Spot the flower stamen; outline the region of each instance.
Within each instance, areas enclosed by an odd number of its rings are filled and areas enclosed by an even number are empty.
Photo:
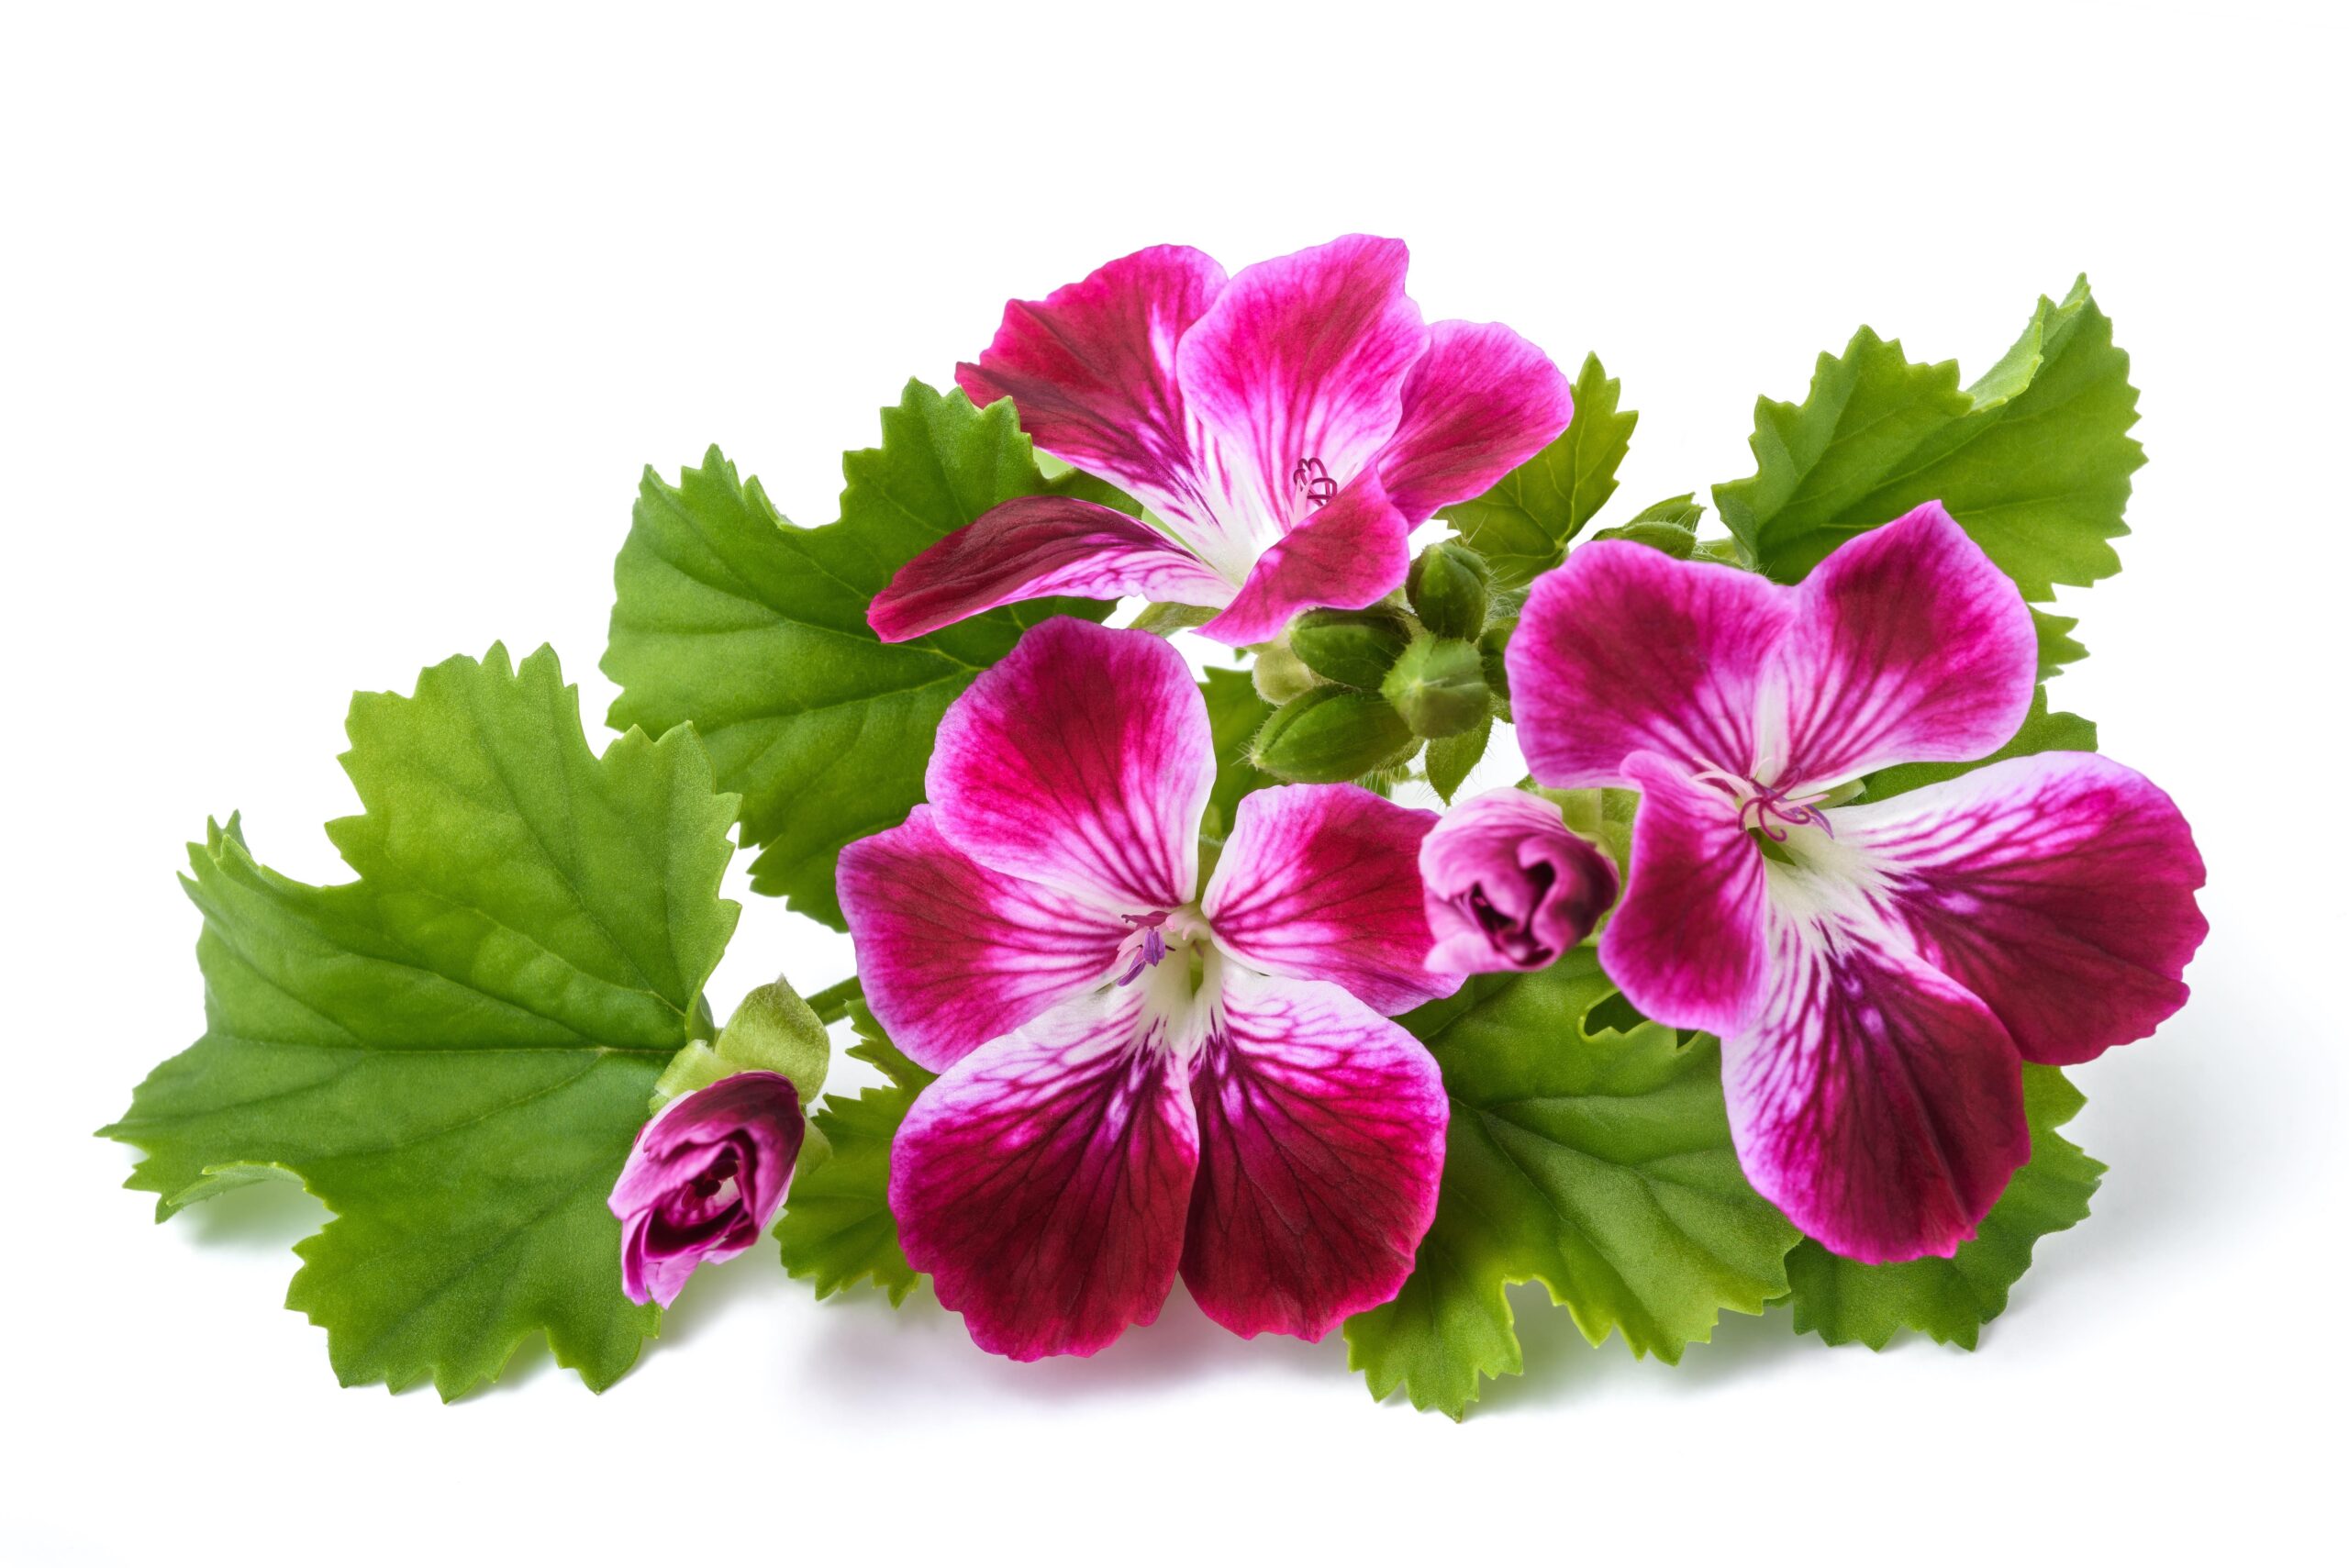
[[[1120,986],[1130,984],[1148,968],[1153,968],[1166,957],[1169,950],[1163,929],[1170,912],[1161,910],[1140,916],[1120,916],[1128,924],[1136,928],[1139,940],[1130,950],[1131,962],[1115,983]]]
[[[1737,824],[1742,830],[1756,832],[1775,843],[1787,843],[1791,828],[1814,827],[1832,840],[1833,828],[1820,805],[1841,792],[1828,791],[1794,800],[1792,785],[1764,785],[1755,776],[1737,773],[1717,767],[1708,767],[1691,775],[1697,782],[1713,782],[1724,785],[1738,804]]]
[[[1340,486],[1318,457],[1307,456],[1299,459],[1291,474],[1292,482],[1303,494],[1308,505],[1319,507],[1334,499]]]
[[[1831,839],[1834,833],[1826,816],[1815,804],[1789,801],[1786,789],[1755,785],[1753,793],[1741,804],[1738,817],[1740,828],[1758,831],[1775,842],[1786,843],[1792,827],[1814,827]],[[1783,826],[1773,825],[1773,817]]]

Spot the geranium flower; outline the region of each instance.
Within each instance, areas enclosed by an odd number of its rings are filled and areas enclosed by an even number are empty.
[[[910,1058],[942,1073],[913,1106],[895,1141],[890,1197],[906,1253],[983,1348],[1019,1359],[1098,1351],[1130,1325],[1152,1322],[1178,1271],[1208,1316],[1245,1337],[1269,1330],[1317,1339],[1345,1316],[1391,1298],[1407,1275],[1436,1204],[1448,1103],[1426,1048],[1386,1017],[1455,989],[1459,977],[1431,974],[1415,853],[1435,818],[1347,784],[1266,788],[1246,796],[1202,895],[1198,833],[1215,768],[1206,707],[1179,655],[1152,635],[1057,617],[1041,624],[952,705],[941,726],[922,806],[900,827],[849,846],[838,881],[872,1012]]]
[[[1149,506],[1166,531],[1097,504],[1063,496],[1025,497],[998,506],[907,563],[870,606],[870,624],[885,641],[905,640],[1002,604],[1061,593],[1107,599],[1131,595],[1221,611],[1202,630],[1232,647],[1267,640],[1306,607],[1366,607],[1403,584],[1409,531],[1441,506],[1476,495],[1564,430],[1573,411],[1568,384],[1543,353],[1504,327],[1451,320],[1427,326],[1404,291],[1408,250],[1397,240],[1353,236],[1225,275],[1213,259],[1187,247],[1158,246],[1113,261],[1041,302],[1013,302],[979,363],[958,366],[958,383],[979,405],[1012,395],[1023,426],[1041,450],[1117,484]]]
[[[1615,540],[1586,545],[1535,586],[1507,656],[1516,717],[1533,775],[1544,784],[1641,789],[1628,890],[1600,942],[1601,962],[1632,1004],[1653,1019],[1720,1034],[1731,1128],[1745,1173],[1799,1228],[1838,1252],[1870,1263],[1954,1252],[2029,1155],[2019,1062],[2076,1063],[2149,1032],[2187,999],[2181,971],[2208,929],[2192,896],[2205,874],[2188,826],[2166,795],[2134,772],[2094,754],[2044,753],[2008,760],[1876,803],[1838,805],[1865,774],[1896,762],[1975,761],[2009,740],[2028,711],[2035,681],[2034,628],[2018,591],[1936,503],[1842,546],[1797,587]]]
[[[1517,788],[1486,793],[1450,810],[1421,843],[1419,859],[1427,914],[1435,941],[1428,962],[1431,969],[1459,973],[1528,972],[1546,967],[1587,936],[1616,898],[1620,881],[1614,862],[1598,846],[1567,829],[1558,806]]]

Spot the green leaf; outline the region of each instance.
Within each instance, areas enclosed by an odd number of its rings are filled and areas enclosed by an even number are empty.
[[[1542,450],[1500,479],[1483,496],[1440,509],[1438,516],[1450,522],[1462,539],[1491,564],[1499,587],[1520,587],[1563,561],[1566,545],[1589,522],[1618,486],[1615,473],[1626,452],[1639,416],[1618,408],[1621,383],[1608,376],[1595,353],[1586,359],[1573,388],[1574,414],[1566,429]]]
[[[716,448],[673,487],[648,469],[616,571],[617,598],[603,670],[624,688],[609,722],[657,731],[691,721],[703,736],[721,785],[743,795],[742,842],[763,848],[752,866],[752,885],[838,929],[844,925],[833,886],[838,855],[847,843],[898,824],[922,798],[924,771],[944,708],[1037,621],[1063,613],[1101,619],[1111,606],[1065,599],[1041,600],[988,612],[907,644],[881,644],[865,621],[869,603],[907,560],[1002,501],[1054,488],[1041,473],[1008,399],[977,410],[959,390],[942,395],[914,381],[896,407],[882,411],[883,446],[846,455],[840,521],[810,530],[785,522],[754,480],[743,484]]]
[[[1638,513],[1625,524],[1626,528],[1644,524],[1664,524],[1694,532],[1701,522],[1707,507],[1693,500],[1693,493],[1686,493],[1654,504]]]
[[[1797,582],[1841,542],[1938,498],[2032,601],[2048,600],[2057,584],[2086,585],[2119,571],[2119,558],[2108,541],[2126,531],[2121,517],[2143,450],[2127,433],[2138,417],[2128,361],[2082,277],[2060,306],[2043,297],[2024,334],[1981,381],[1961,391],[1956,363],[1919,364],[1864,327],[1841,356],[1822,355],[1803,404],[1757,402],[1753,477],[1714,486],[1714,501],[1749,562],[1779,582]]]
[[[1141,630],[1164,638],[1183,630],[1195,629],[1213,619],[1220,612],[1212,607],[1170,603],[1149,603],[1135,617],[1128,628]]]
[[[2055,1132],[2086,1104],[2078,1091],[2054,1067],[2024,1063],[2023,1086],[2032,1153],[1984,1220],[1975,1240],[1962,1244],[1954,1257],[1870,1267],[1834,1255],[1814,1241],[1804,1240],[1787,1259],[1796,1331],[1819,1333],[1830,1345],[1860,1342],[1880,1351],[1901,1328],[1925,1332],[1938,1341],[1975,1349],[1981,1326],[2003,1311],[2011,1287],[2030,1267],[2036,1240],[2085,1220],[2105,1167]]]
[[[1447,806],[1483,755],[1490,740],[1493,721],[1490,717],[1466,733],[1432,740],[1426,749],[1425,764],[1429,782]]]
[[[863,993],[861,977],[852,974],[846,979],[807,997],[807,1006],[819,1020],[828,1024],[845,1017],[851,1004],[863,1000]]]
[[[2015,757],[2053,751],[2092,751],[2098,748],[2096,724],[2073,713],[2050,711],[2046,686],[2036,688],[2029,713],[2015,737],[1990,756],[1975,762],[1928,762],[1899,764],[1865,775],[1864,798],[1872,801],[1888,798],[1928,784],[1958,777],[1979,767]]]
[[[2058,616],[2033,606],[2031,612],[2038,642],[2038,679],[2043,683],[2061,672],[2064,666],[2087,657],[2087,648],[2069,634],[2077,627],[2077,617]]]
[[[1755,1314],[1787,1289],[1784,1261],[1797,1233],[1743,1179],[1731,1143],[1715,1041],[1699,1035],[1684,1048],[1674,1030],[1650,1023],[1593,1036],[1584,1020],[1613,990],[1589,949],[1575,949],[1550,969],[1528,975],[1476,975],[1455,995],[1401,1019],[1437,1056],[1452,1103],[1441,1206],[1413,1275],[1395,1301],[1348,1320],[1349,1356],[1380,1398],[1401,1386],[1417,1406],[1461,1417],[1483,1379],[1521,1370],[1505,1286],[1538,1278],[1594,1345],[1619,1331],[1633,1352],[1676,1362],[1687,1342],[1706,1340],[1723,1308]]]
[[[1597,531],[1592,539],[1622,539],[1653,548],[1680,560],[1689,559],[1698,546],[1694,531],[1705,510],[1686,494],[1650,506],[1622,525]]]
[[[1093,502],[1137,517],[1144,516],[1143,505],[1098,476],[1064,465],[1044,454],[1033,454],[1039,472],[1046,477],[1045,490],[1051,494]],[[1216,611],[1208,610],[1205,618],[1211,618]]]
[[[295,1174],[337,1217],[304,1243],[287,1304],[323,1327],[340,1381],[406,1387],[429,1376],[446,1398],[496,1376],[519,1341],[543,1329],[557,1359],[599,1390],[628,1370],[660,1314],[621,1296],[618,1225],[605,1206],[665,1064],[690,1040],[711,1032],[701,994],[740,913],[718,894],[736,802],[716,792],[700,742],[686,729],[653,740],[633,730],[596,757],[551,650],[513,669],[496,646],[482,662],[458,658],[422,673],[413,697],[362,693],[351,702],[345,763],[365,811],[327,828],[357,881],[313,887],[270,872],[249,854],[236,818],[192,847],[187,890],[205,917],[197,951],[206,982],[206,1033],[146,1079],[123,1119],[103,1131],[147,1151],[128,1184],[159,1195],[158,1217],[268,1172]]]
[[[1279,782],[1251,762],[1251,741],[1275,709],[1258,694],[1248,672],[1209,668],[1201,684],[1215,749],[1217,773],[1202,830],[1208,839],[1219,840],[1229,836],[1240,800],[1249,794]]]
[[[860,1000],[850,1005],[849,1016],[858,1041],[848,1053],[880,1068],[891,1081],[889,1086],[866,1090],[852,1100],[828,1095],[813,1120],[829,1146],[829,1157],[796,1176],[776,1233],[785,1267],[793,1277],[812,1279],[818,1299],[868,1280],[899,1306],[920,1279],[905,1259],[887,1200],[890,1151],[895,1135],[919,1092],[937,1076],[911,1062],[890,1042]]]

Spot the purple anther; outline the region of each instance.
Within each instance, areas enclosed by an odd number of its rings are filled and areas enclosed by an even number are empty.
[[[1130,984],[1148,967],[1153,967],[1165,958],[1168,949],[1162,929],[1168,917],[1168,911],[1157,911],[1140,916],[1121,916],[1128,924],[1138,929],[1141,940],[1132,951],[1132,962],[1115,983],[1120,986]]]

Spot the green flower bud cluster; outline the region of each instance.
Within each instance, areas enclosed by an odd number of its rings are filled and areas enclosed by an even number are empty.
[[[1490,568],[1478,553],[1454,539],[1429,546],[1410,566],[1403,598],[1360,610],[1314,610],[1296,618],[1280,642],[1259,651],[1254,673],[1258,693],[1277,707],[1253,740],[1252,759],[1263,771],[1292,783],[1341,782],[1401,768],[1428,740],[1447,740],[1482,731],[1495,717],[1508,717],[1508,693],[1501,658],[1515,619],[1490,619],[1496,607]]]

